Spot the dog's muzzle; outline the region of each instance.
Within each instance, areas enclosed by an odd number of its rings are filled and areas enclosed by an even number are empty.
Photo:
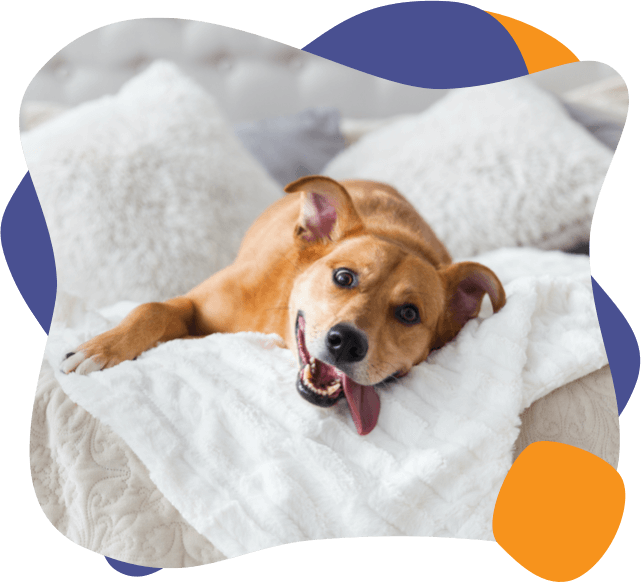
[[[342,396],[347,399],[351,414],[359,434],[366,435],[375,427],[380,411],[380,400],[373,386],[364,386],[354,381],[344,372],[337,367],[312,357],[306,346],[305,335],[305,320],[303,314],[298,312],[295,331],[301,367],[297,379],[297,388],[302,397],[314,405],[325,407],[333,406]],[[347,324],[336,324],[326,336],[326,344],[337,365],[358,362],[364,358],[368,349],[366,337],[359,331]]]

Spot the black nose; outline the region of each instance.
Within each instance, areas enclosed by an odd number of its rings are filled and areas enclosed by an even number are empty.
[[[361,332],[348,324],[341,323],[332,327],[327,334],[326,339],[326,345],[330,353],[337,363],[349,363],[358,362],[364,359],[368,349],[368,344],[366,336]]]

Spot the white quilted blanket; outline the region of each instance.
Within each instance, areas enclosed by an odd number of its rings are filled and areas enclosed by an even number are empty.
[[[69,397],[119,434],[148,468],[152,481],[189,523],[228,557],[298,540],[373,535],[424,535],[492,539],[492,511],[501,483],[511,464],[513,446],[518,434],[519,414],[534,401],[558,387],[604,366],[607,362],[592,297],[588,258],[526,249],[500,250],[476,259],[494,269],[505,284],[509,302],[502,311],[487,318],[487,310],[465,327],[456,340],[436,353],[394,386],[381,390],[381,414],[376,429],[366,437],[357,436],[344,400],[333,409],[320,409],[305,402],[295,391],[296,363],[293,354],[276,346],[273,337],[256,334],[214,335],[203,339],[174,341],[151,350],[135,361],[86,376],[56,374]],[[116,323],[133,305],[122,303],[100,313],[86,312],[77,301],[60,296],[45,358],[56,367],[64,354],[80,342]]]

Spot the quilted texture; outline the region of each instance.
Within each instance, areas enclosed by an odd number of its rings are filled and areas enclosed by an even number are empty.
[[[90,305],[99,306],[122,300],[150,301],[166,299],[184,293],[233,261],[244,233],[263,210],[282,195],[279,187],[244,149],[225,122],[211,96],[168,63],[160,61],[126,84],[118,94],[84,104],[22,135],[24,153],[50,233],[57,267],[58,289],[83,297]]]
[[[495,84],[453,91],[422,114],[389,125],[364,137],[330,162],[323,172],[336,179],[356,178],[377,180],[391,184],[404,194],[429,223],[454,257],[473,256],[496,248],[516,246],[534,246],[545,249],[568,249],[588,240],[596,201],[612,157],[612,152],[571,119],[558,101],[535,86],[529,79],[523,78]]]
[[[61,533],[79,545],[118,560],[150,567],[188,567],[214,562],[224,558],[207,540],[190,526],[153,483],[146,468],[126,444],[108,427],[72,402],[61,389],[49,364],[43,361],[33,410],[30,453],[32,477],[37,498],[46,516]]]
[[[169,342],[114,368],[86,376],[55,374],[68,396],[119,434],[147,466],[152,480],[186,520],[227,557],[298,540],[369,535],[426,535],[492,539],[491,522],[494,501],[512,459],[512,450],[518,434],[519,414],[534,401],[558,387],[604,366],[607,362],[594,307],[587,258],[526,250],[505,250],[485,257],[482,261],[502,274],[509,302],[497,315],[483,316],[467,324],[455,341],[438,351],[395,386],[380,389],[382,407],[378,427],[367,437],[358,437],[344,402],[332,409],[313,407],[298,396],[294,387],[297,368],[293,353],[277,348],[273,337],[256,334],[215,334],[202,339]],[[47,360],[56,367],[69,347],[112,325],[133,306],[125,303],[97,313],[74,308],[73,302],[54,324],[47,347]]]

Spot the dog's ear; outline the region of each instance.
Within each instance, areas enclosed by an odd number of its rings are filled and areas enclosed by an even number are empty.
[[[485,292],[489,295],[495,313],[505,305],[506,299],[505,292],[501,283],[495,273],[488,268],[478,263],[472,262],[462,262],[450,265],[438,271],[442,279],[445,291],[445,308],[438,325],[437,332],[432,349],[440,348],[455,337],[467,322],[478,315]]]
[[[307,176],[287,185],[284,190],[288,193],[301,192],[301,210],[295,229],[295,236],[305,243],[336,241],[349,233],[356,232],[364,227],[362,222],[347,191],[341,184],[329,178],[320,176]]]

